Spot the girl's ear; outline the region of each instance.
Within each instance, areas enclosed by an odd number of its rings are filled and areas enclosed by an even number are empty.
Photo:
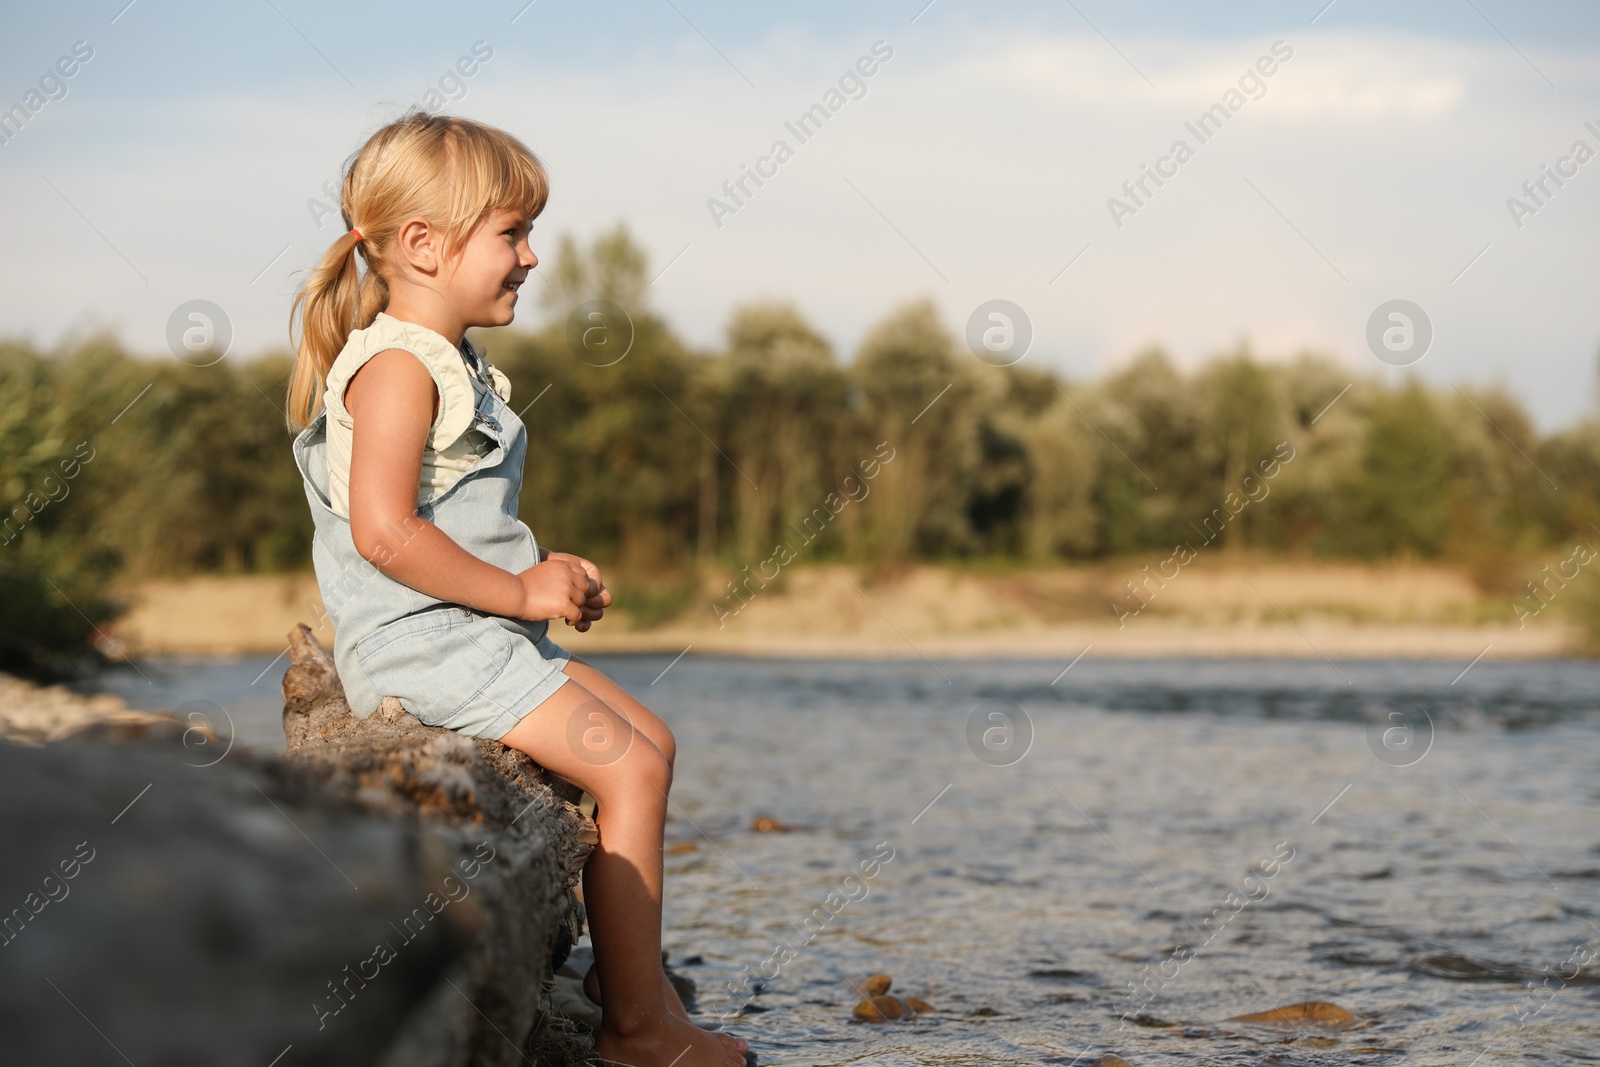
[[[423,218],[415,217],[404,221],[396,235],[393,246],[398,254],[401,262],[420,273],[430,275],[437,274],[442,264],[442,235]]]

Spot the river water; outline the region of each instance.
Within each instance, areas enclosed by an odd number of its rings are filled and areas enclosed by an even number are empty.
[[[592,658],[671,723],[681,745],[667,857],[666,948],[700,988],[701,1011],[751,1040],[765,1064],[1088,1064],[1110,1052],[1135,1064],[1480,1064],[1600,1061],[1600,664],[1402,662],[1096,660],[1091,653],[1063,673],[1063,662],[805,661],[653,656]],[[153,661],[109,684],[136,705],[226,713],[239,743],[282,747],[276,689],[283,667],[264,657],[217,661]],[[852,1021],[853,982],[878,971],[938,1010],[910,1021],[872,1025]],[[1309,1000],[1333,1002],[1357,1017],[1343,1028],[1236,1024],[1229,1017]],[[760,816],[790,829],[758,833]]]

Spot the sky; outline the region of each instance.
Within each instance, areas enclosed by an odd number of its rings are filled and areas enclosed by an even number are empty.
[[[529,144],[550,170],[553,196],[531,239],[547,261],[562,233],[586,241],[622,221],[650,257],[648,304],[694,346],[716,347],[734,306],[756,299],[790,300],[848,359],[871,327],[904,301],[929,297],[958,339],[981,304],[1009,300],[1032,327],[1024,362],[1077,379],[1100,377],[1155,344],[1185,367],[1242,346],[1270,361],[1313,350],[1373,377],[1508,388],[1548,432],[1595,413],[1600,303],[1593,298],[1600,253],[1600,47],[1600,5],[1532,0],[1185,2],[902,0],[795,2],[512,0],[457,5],[249,0],[235,4],[116,0],[0,11],[0,108],[38,106],[0,142],[0,193],[6,201],[0,335],[51,347],[103,328],[149,359],[172,359],[167,324],[186,301],[209,300],[227,315],[233,360],[288,347],[288,311],[299,276],[343,230],[322,189],[376,128],[437,89],[445,111],[502,126]],[[1409,302],[1413,347],[1378,358],[1392,300]],[[837,109],[803,140],[787,126],[817,103]],[[756,166],[770,175],[732,199],[723,188]],[[542,323],[533,289],[524,289],[517,326]]]

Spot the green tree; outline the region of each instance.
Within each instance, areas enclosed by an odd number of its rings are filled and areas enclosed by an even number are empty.
[[[967,365],[956,363],[952,339],[942,326],[932,301],[922,300],[902,306],[867,334],[850,372],[865,397],[862,446],[885,444],[894,457],[876,478],[877,505],[866,514],[862,548],[880,567],[893,567],[912,558],[967,548],[971,541],[965,494],[981,456],[974,406],[975,391]]]
[[[1369,553],[1386,555],[1406,550],[1425,556],[1436,555],[1444,544],[1450,515],[1446,495],[1446,476],[1450,468],[1450,436],[1434,399],[1413,379],[1401,391],[1377,397],[1370,410],[1363,470],[1365,514],[1364,546]]]
[[[727,454],[739,473],[728,480],[734,500],[735,542],[741,559],[763,559],[788,525],[800,529],[848,471],[839,464],[833,431],[847,403],[848,380],[836,363],[831,345],[788,304],[752,304],[735,310],[727,329],[727,349],[712,371],[719,380],[724,416],[717,424]],[[836,540],[829,521],[824,543]]]

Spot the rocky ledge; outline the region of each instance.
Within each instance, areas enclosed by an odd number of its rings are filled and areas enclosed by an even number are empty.
[[[302,625],[291,636],[293,660],[284,680],[286,757],[196,743],[195,729],[171,718],[79,703],[60,724],[39,708],[46,691],[0,686],[0,830],[10,847],[0,874],[0,1061],[332,1065],[395,1067],[586,1063],[588,1040],[550,1009],[551,975],[570,951],[582,914],[572,890],[597,834],[574,789],[512,749],[422,725],[392,700],[366,721],[350,715],[331,657]]]

